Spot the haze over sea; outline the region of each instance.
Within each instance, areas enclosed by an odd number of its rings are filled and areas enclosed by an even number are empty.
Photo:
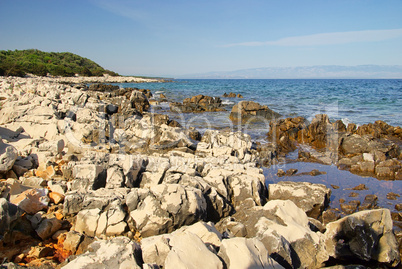
[[[180,115],[170,112],[167,102],[153,108],[169,115],[187,126],[194,126],[201,131],[206,128],[220,128],[231,127],[229,116],[230,111],[233,104],[242,100],[251,100],[267,106],[285,117],[302,116],[311,121],[315,114],[323,113],[328,114],[331,120],[343,120],[346,125],[351,122],[359,125],[363,124],[372,123],[377,120],[382,120],[393,126],[402,126],[402,79],[396,79],[258,79],[190,79],[164,83],[128,84],[118,84],[122,87],[134,87],[151,89],[157,99],[160,93],[164,93],[170,101],[182,102],[184,98],[200,94],[219,97],[228,105],[226,112],[216,112]],[[244,130],[257,138],[262,138],[267,131],[266,122],[261,126],[249,126]],[[229,92],[240,93],[245,99],[233,98],[223,98],[222,95]]]

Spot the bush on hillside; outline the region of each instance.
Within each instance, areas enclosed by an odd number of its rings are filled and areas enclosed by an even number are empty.
[[[49,52],[44,52],[33,49],[28,50],[0,51],[0,76],[24,76],[28,73],[40,76],[45,76],[48,74],[55,76],[72,76],[76,74],[84,76],[101,76],[104,74],[108,74],[114,76],[118,76],[118,74],[112,71],[106,70],[96,63],[88,59],[72,53],[66,52],[61,53]]]

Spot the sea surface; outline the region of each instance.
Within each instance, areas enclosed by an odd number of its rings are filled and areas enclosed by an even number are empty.
[[[255,141],[266,142],[266,135],[269,129],[268,122],[260,122],[243,125],[232,123],[229,119],[230,110],[234,104],[242,100],[254,101],[264,105],[286,117],[302,116],[311,121],[315,115],[323,113],[328,114],[331,120],[342,120],[346,125],[351,122],[361,125],[381,120],[395,126],[402,126],[402,79],[372,79],[297,79],[293,80],[285,79],[238,79],[195,79],[191,80],[177,80],[165,83],[117,84],[121,87],[135,87],[151,90],[156,101],[162,92],[169,101],[182,102],[185,98],[200,94],[217,97],[221,97],[227,111],[221,112],[193,113],[181,114],[170,112],[168,102],[162,102],[152,107],[153,112],[167,114],[173,119],[177,120],[185,127],[196,127],[201,133],[208,129],[218,129],[229,128],[234,131],[241,130],[251,135]],[[331,208],[339,207],[339,199],[363,201],[366,194],[376,194],[379,198],[378,205],[394,211],[395,204],[402,202],[401,196],[395,200],[386,199],[386,194],[392,191],[402,196],[402,181],[381,181],[371,177],[362,177],[346,171],[338,170],[336,166],[332,166],[309,163],[283,163],[263,170],[268,184],[274,183],[282,180],[299,181],[306,181],[314,183],[321,183],[332,189]],[[315,168],[327,173],[316,177],[306,175],[281,178],[276,177],[276,173],[279,168],[286,170],[290,168],[295,168],[302,172],[308,172]],[[368,190],[358,192],[359,196],[353,198],[349,197],[351,190],[346,190],[362,183],[367,185]],[[225,98],[221,95],[231,92],[241,95],[245,98]],[[330,184],[339,185],[340,189],[333,189]]]

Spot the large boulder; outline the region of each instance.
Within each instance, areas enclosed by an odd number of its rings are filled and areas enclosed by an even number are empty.
[[[268,133],[268,137],[275,143],[279,146],[281,151],[286,152],[292,151],[296,149],[296,143],[301,135],[303,129],[305,129],[307,125],[306,119],[302,117],[297,117],[293,118],[289,118],[276,120],[270,122],[270,128]]]
[[[338,151],[338,141],[340,133],[346,131],[346,128],[342,121],[330,122],[328,115],[324,114],[317,114],[308,126],[304,129],[302,131],[298,138],[300,143],[307,143],[311,145],[317,149],[324,149],[332,151]]]
[[[260,240],[273,258],[283,266],[297,268],[301,267],[308,268],[314,268],[319,266],[329,258],[323,246],[320,234],[315,232],[310,229],[309,220],[304,211],[296,206],[291,200],[270,200],[263,206],[252,206],[238,211],[229,219],[224,219],[216,225],[221,233],[236,234],[250,238],[256,238]]]
[[[199,189],[202,193],[206,201],[207,205],[207,216],[208,220],[215,221],[219,221],[222,217],[226,217],[230,214],[232,210],[232,206],[227,196],[223,196],[216,188],[208,183],[205,179],[201,177],[196,175],[196,170],[188,167],[173,166],[167,171],[163,180],[163,183],[168,184],[179,184],[183,186]]]
[[[220,131],[214,130],[207,130],[204,134],[197,146],[196,154],[203,157],[210,156],[218,157],[220,156],[231,157],[235,157],[242,162],[249,162],[255,160],[255,152],[253,148],[254,146],[249,135],[239,132]]]
[[[232,121],[246,122],[253,119],[265,121],[266,120],[272,120],[281,117],[280,114],[270,109],[266,106],[263,106],[258,103],[251,101],[242,101],[235,105],[234,105],[229,116]]]
[[[265,205],[267,198],[267,193],[265,185],[265,178],[260,169],[254,167],[244,170],[231,171],[227,169],[213,168],[209,170],[203,179],[209,184],[214,187],[219,194],[227,200],[232,202],[233,207],[240,207],[247,198],[255,205]]]
[[[118,139],[120,145],[125,147],[126,151],[130,151],[134,150],[137,152],[140,150],[144,151],[148,150],[155,151],[170,150],[177,147],[191,147],[193,144],[189,138],[189,132],[180,127],[174,127],[167,125],[163,122],[159,124],[155,121],[155,117],[150,114],[145,114],[140,118],[133,117],[124,121],[125,129],[120,131],[120,136],[124,139]]]
[[[269,200],[290,200],[294,202],[298,207],[305,211],[308,216],[313,218],[318,219],[329,203],[331,194],[331,190],[322,184],[314,184],[307,182],[297,182],[283,181],[276,184],[270,184],[268,187],[269,192],[268,196]]]
[[[32,225],[39,237],[43,240],[45,240],[49,238],[59,230],[62,226],[62,220],[59,219],[52,213],[49,214],[45,214],[43,215],[37,214],[39,218],[36,218],[35,214],[33,219],[39,219],[36,221],[31,220]]]
[[[340,260],[349,260],[353,258],[357,258],[364,261],[375,261],[388,264],[394,267],[400,263],[400,255],[398,249],[398,244],[392,230],[393,225],[389,209],[376,209],[358,212],[326,225],[326,231],[324,235],[325,246],[330,257]]]
[[[118,237],[108,240],[96,241],[89,245],[89,251],[76,257],[75,259],[61,268],[67,269],[90,268],[142,268],[141,250],[139,245],[126,237]]]
[[[402,128],[398,126],[395,127],[388,124],[383,121],[379,120],[372,123],[366,124],[359,126],[355,132],[361,136],[365,135],[369,135],[376,138],[383,138],[396,137],[400,139],[402,139]]]
[[[341,140],[340,145],[340,149],[342,153],[346,155],[361,154],[365,152],[369,152],[369,148],[368,141],[359,135],[354,134],[345,137]]]
[[[99,208],[88,209],[84,209],[78,212],[73,230],[80,233],[85,233],[85,234],[93,237],[96,236],[118,236],[122,234],[127,231],[128,225],[126,221],[126,217],[127,213],[119,200],[114,200],[108,207],[103,210]]]
[[[143,237],[172,232],[174,230],[179,228],[184,225],[188,225],[196,222],[205,219],[207,212],[207,205],[201,190],[190,187],[186,187],[176,184],[161,184],[148,189],[132,189],[126,199],[130,214],[136,224],[136,228],[140,231]]]
[[[224,239],[222,242],[221,247],[218,254],[226,264],[226,268],[234,269],[253,268],[284,268],[269,256],[269,253],[265,247],[262,242],[255,238],[231,238],[229,239]]]
[[[207,258],[212,260],[210,266],[220,266],[216,259],[218,257],[212,254],[220,247],[222,239],[222,235],[217,231],[212,223],[206,223],[201,221],[189,226],[185,226],[169,234],[165,234],[148,237],[141,239],[141,246],[144,263],[155,264],[161,267],[165,267],[165,262],[171,266],[176,263],[177,258],[180,263],[186,263],[188,267],[193,263],[192,260],[199,265],[197,267],[203,267],[198,264],[200,261],[198,257],[192,255],[198,253],[198,250],[190,251],[188,250],[196,247],[204,253],[199,257],[205,259]],[[181,251],[186,254],[185,258],[181,255]],[[182,239],[186,236],[186,240]],[[165,259],[169,256],[169,260]]]
[[[211,252],[200,238],[196,235],[190,232],[185,231],[185,232],[176,233],[170,240],[169,243],[171,245],[171,249],[166,258],[164,268],[168,269],[185,268],[191,269],[204,268],[224,268],[222,262],[215,254]]]
[[[145,112],[149,110],[150,106],[149,102],[145,94],[139,91],[135,90],[133,90],[131,94],[130,99],[132,106],[132,108],[134,108],[141,113]]]
[[[196,95],[198,96],[192,96],[194,97],[184,99],[183,103],[179,103],[177,102],[170,103],[170,107],[171,111],[175,112],[184,113],[189,113],[208,112],[225,111],[225,110],[222,104],[222,100],[218,97],[213,97],[201,95]]]
[[[74,179],[72,183],[71,190],[96,190],[100,188],[105,187],[107,174],[105,168],[99,165],[93,164],[78,163],[73,166],[72,175]]]
[[[325,149],[333,151],[338,151],[338,138],[342,133],[346,132],[346,128],[342,121],[339,120],[331,123],[327,114],[317,114],[311,122],[310,124],[302,117],[289,118],[282,120],[275,121],[270,123],[270,130],[268,135],[274,142],[278,144],[281,151],[286,152],[295,150],[297,145],[296,142],[302,144],[309,144],[318,149]]]
[[[67,215],[75,215],[82,210],[87,209],[98,209],[102,210],[110,208],[112,204],[116,207],[116,203],[120,205],[124,204],[124,201],[129,191],[129,188],[119,188],[111,189],[101,188],[95,191],[87,191],[83,190],[79,191],[73,191],[66,193],[64,200],[63,209],[63,213]]]
[[[34,214],[38,212],[39,211],[47,209],[49,203],[49,199],[47,195],[49,190],[45,189],[29,189],[11,198],[10,202],[16,205],[23,210],[29,214]]]

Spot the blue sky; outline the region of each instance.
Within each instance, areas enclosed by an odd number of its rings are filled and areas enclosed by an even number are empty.
[[[68,0],[0,0],[0,49],[9,50],[35,48],[45,51],[69,51],[94,60],[104,67],[125,75],[176,76],[186,74],[214,71],[228,71],[248,68],[325,65],[362,65],[367,64],[390,65],[402,65],[402,1],[388,0],[308,0],[304,1],[274,0],[197,0],[132,0]]]

